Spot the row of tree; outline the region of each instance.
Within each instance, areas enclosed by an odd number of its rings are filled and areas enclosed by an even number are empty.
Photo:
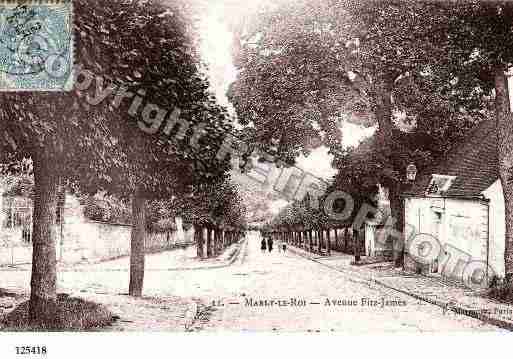
[[[349,252],[354,253],[358,239],[364,229],[362,223],[356,224],[354,215],[349,215],[342,221],[328,215],[323,208],[314,208],[310,205],[309,194],[302,200],[293,202],[280,211],[268,224],[264,226],[264,231],[278,239],[287,243],[304,249],[313,252],[330,254],[332,248],[344,252]],[[334,211],[339,210],[338,206],[344,206],[343,201],[333,203]],[[326,195],[320,198],[321,202],[326,201]]]
[[[135,296],[141,296],[144,276],[144,250],[147,201],[169,199],[171,207],[177,199],[210,198],[213,193],[223,193],[229,182],[229,158],[217,160],[216,153],[231,125],[225,109],[218,105],[209,88],[198,53],[190,11],[185,3],[178,1],[163,5],[158,1],[124,1],[76,0],[74,4],[74,36],[76,84],[72,92],[1,92],[0,151],[2,163],[15,164],[26,158],[32,159],[34,183],[33,252],[30,304],[30,320],[41,325],[51,325],[56,306],[56,259],[54,226],[59,188],[66,187],[92,194],[101,191],[131,202],[132,223],[129,294]],[[216,221],[223,218],[237,226],[242,224],[242,209],[223,206],[223,212],[214,214]],[[181,117],[191,126],[182,128],[171,122],[156,121],[163,108],[170,112],[179,108]],[[143,113],[144,101],[158,105]],[[16,171],[16,165],[2,167],[7,171]],[[201,137],[193,128],[201,124]],[[67,75],[73,75],[70,68]],[[201,202],[195,208],[203,206]]]
[[[219,183],[201,183],[196,186],[196,191],[186,196],[180,196],[160,201],[156,208],[160,216],[167,218],[181,217],[185,223],[193,224],[198,258],[210,258],[220,253],[223,249],[232,244],[239,241],[243,232],[247,227],[247,213],[241,197],[239,188],[232,181],[226,181]]]
[[[313,253],[324,255],[331,255],[333,249],[342,253],[353,254],[357,257],[363,255],[363,251],[364,243],[362,243],[362,237],[360,232],[349,227],[339,228],[320,229],[314,230],[299,226],[292,227],[282,224],[275,224],[274,226],[266,230],[268,235],[272,237],[275,241],[277,240]]]
[[[414,162],[420,170],[433,163],[471,128],[484,119],[496,116],[498,129],[500,173],[506,201],[506,277],[513,277],[513,122],[510,112],[506,74],[513,62],[513,4],[506,1],[473,0],[459,1],[375,0],[366,1],[301,0],[273,3],[254,16],[247,15],[242,22],[234,24],[236,64],[239,74],[229,93],[238,114],[253,130],[247,134],[286,160],[323,143],[335,157],[334,165],[339,171],[333,185],[360,198],[373,198],[379,184],[388,188],[392,212],[397,229],[402,230],[404,220],[401,196],[406,180],[405,171],[408,164]],[[340,119],[361,125],[377,127],[375,135],[356,149],[343,149],[341,142]],[[395,259],[398,266],[403,263],[402,243],[395,243]]]

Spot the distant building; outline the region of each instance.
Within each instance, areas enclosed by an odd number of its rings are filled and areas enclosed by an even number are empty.
[[[406,246],[405,268],[426,274],[443,276],[459,280],[466,278],[475,268],[482,268],[481,275],[486,275],[489,280],[494,276],[504,277],[505,221],[504,197],[499,175],[496,126],[494,121],[485,121],[477,126],[470,134],[464,142],[457,146],[437,165],[419,175],[416,181],[405,197],[405,231],[410,239],[412,234],[427,234],[438,240],[440,247],[436,252],[422,254],[437,257],[423,264],[412,252],[419,253],[418,248]],[[475,276],[480,271],[474,271]]]
[[[391,213],[388,189],[378,184],[378,192],[375,198],[378,211],[373,219],[368,219],[365,224],[365,255],[369,257],[392,259],[393,255],[393,239],[387,235],[390,229],[385,225]]]

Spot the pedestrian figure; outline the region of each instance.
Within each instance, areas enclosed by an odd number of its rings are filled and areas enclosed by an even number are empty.
[[[271,251],[272,253],[273,247],[273,241],[271,236],[269,236],[267,241],[267,245],[270,253]]]
[[[286,251],[286,245],[284,242],[282,245],[282,249],[285,254]]]
[[[263,237],[261,243],[261,249],[262,253],[265,253],[267,248],[266,241],[265,237]]]

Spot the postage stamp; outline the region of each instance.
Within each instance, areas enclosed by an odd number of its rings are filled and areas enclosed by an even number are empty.
[[[72,3],[68,0],[61,1],[42,1],[38,2],[26,1],[0,3],[0,91],[69,91],[72,86],[73,45],[72,26]]]

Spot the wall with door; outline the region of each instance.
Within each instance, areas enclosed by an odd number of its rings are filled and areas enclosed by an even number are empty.
[[[493,267],[494,265],[489,254],[489,246],[494,247],[489,242],[489,202],[478,199],[474,200],[432,197],[405,198],[405,232],[410,240],[406,243],[406,253],[405,268],[414,271],[420,271],[426,274],[437,273],[444,276],[459,280],[463,279],[463,272],[469,262],[480,261],[485,267],[487,263]],[[426,243],[422,245],[421,252],[417,247],[421,242],[411,240],[417,234],[428,234],[434,239],[435,246]],[[412,257],[411,253],[423,253],[428,258],[435,258],[430,265],[422,265]]]

